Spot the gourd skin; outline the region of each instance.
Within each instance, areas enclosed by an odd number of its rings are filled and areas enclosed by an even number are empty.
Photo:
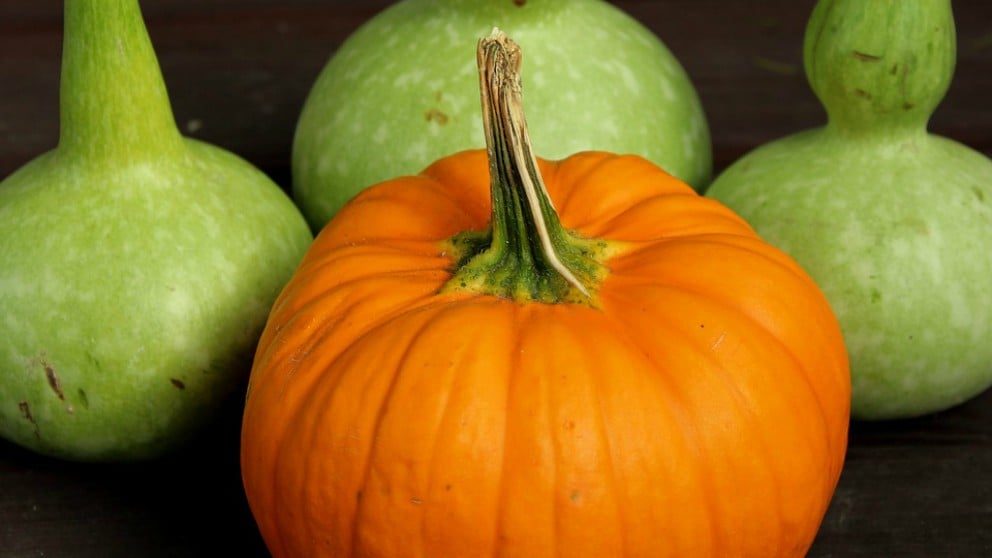
[[[456,266],[444,242],[463,230],[485,230],[490,210],[488,165],[484,151],[470,151],[440,160],[422,174],[376,185],[352,200],[323,230],[274,306],[255,356],[242,432],[242,469],[247,497],[269,550],[276,556],[756,556],[802,556],[810,546],[836,484],[845,454],[850,390],[846,355],[837,323],[820,291],[791,259],[760,240],[741,218],[640,158],[585,152],[558,163],[540,162],[540,169],[564,226],[588,238],[605,239],[621,248],[607,263],[609,274],[595,292],[593,305],[528,303],[458,291],[438,294]]]
[[[42,155],[6,179],[0,188],[0,301],[6,334],[0,336],[0,370],[4,376],[0,422],[3,437],[45,454],[82,461],[116,461],[150,458],[172,450],[202,426],[225,398],[241,385],[268,309],[311,240],[304,221],[287,196],[262,173],[226,151],[192,139],[184,139],[185,157],[109,167],[53,151]],[[67,243],[85,248],[68,251]]]
[[[992,161],[958,142],[927,133],[926,123],[950,85],[955,57],[954,23],[948,0],[879,1],[821,0],[811,16],[805,40],[805,62],[810,85],[827,110],[827,125],[769,143],[742,157],[719,176],[706,192],[746,218],[766,240],[785,250],[805,268],[823,290],[840,320],[851,359],[853,391],[852,414],[859,419],[890,419],[916,416],[950,408],[992,386],[992,257]]]
[[[851,360],[854,415],[868,420],[918,415],[957,405],[992,385],[992,319],[991,258],[984,257],[992,243],[992,167],[981,155],[945,138],[920,136],[881,149],[818,130],[802,133],[759,148],[729,168],[708,193],[748,218],[765,238],[794,257],[818,282],[842,324]]]
[[[137,0],[103,0],[99,2],[65,2],[58,146],[25,165],[0,184],[0,436],[40,453],[78,461],[131,461],[160,457],[184,444],[244,381],[253,348],[273,300],[313,239],[306,222],[287,195],[261,171],[223,149],[183,137],[177,128],[162,75]]]
[[[528,89],[529,125],[539,156],[553,160],[588,149],[642,155],[699,189],[711,179],[712,158],[709,131],[702,106],[685,70],[658,38],[628,15],[602,0],[441,0],[406,0],[395,3],[360,28],[337,50],[315,81],[300,115],[292,150],[293,196],[315,231],[361,189],[394,177],[417,173],[434,161],[461,150],[484,147],[473,56],[474,38],[488,33],[496,24],[515,37],[529,53],[523,79]]]

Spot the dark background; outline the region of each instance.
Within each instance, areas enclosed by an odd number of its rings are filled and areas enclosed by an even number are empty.
[[[239,405],[233,401],[216,422],[184,452],[158,462],[123,467],[69,464],[37,456],[0,441],[0,557],[132,557],[266,556],[244,500],[238,468]],[[325,61],[351,31],[391,2],[316,0],[146,0],[141,4],[169,89],[176,118],[184,132],[240,154],[288,188],[290,146],[296,118],[311,84]],[[987,392],[962,407],[915,420],[853,424],[846,468],[810,557],[992,557],[992,392]],[[634,0],[614,2],[655,31],[684,65],[702,98],[712,130],[716,172],[759,144],[823,122],[823,111],[807,87],[801,65],[802,34],[813,0]],[[58,84],[61,43],[61,3],[0,0],[0,179],[54,144],[58,133]],[[953,86],[932,120],[931,130],[992,155],[992,1],[958,0],[954,4],[958,28],[958,64]]]

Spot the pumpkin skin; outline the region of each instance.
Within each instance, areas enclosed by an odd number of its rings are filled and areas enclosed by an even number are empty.
[[[641,158],[588,152],[558,162],[538,161],[562,224],[582,237],[607,239],[620,248],[607,260],[608,275],[594,292],[595,304],[522,302],[463,291],[441,292],[457,264],[444,246],[456,232],[486,229],[490,217],[489,168],[485,151],[468,151],[442,159],[419,175],[384,182],[358,195],[324,228],[275,304],[256,352],[241,434],[243,480],[250,507],[274,556],[396,557],[507,556],[694,556],[803,556],[811,544],[839,479],[846,449],[850,391],[848,360],[837,321],[819,289],[794,261],[764,241],[738,216]]]

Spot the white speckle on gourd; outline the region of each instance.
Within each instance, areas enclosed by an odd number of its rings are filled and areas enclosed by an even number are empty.
[[[425,79],[425,72],[419,69],[410,69],[409,71],[397,75],[394,79],[392,85],[397,88],[404,88],[413,87],[421,84]]]
[[[384,123],[380,123],[372,134],[371,138],[374,143],[378,145],[384,145],[387,141],[390,134],[388,125]]]
[[[428,147],[427,143],[423,141],[409,144],[403,154],[404,157],[409,160],[422,160],[427,157]]]
[[[692,157],[695,155],[694,144],[694,139],[691,134],[684,134],[681,138],[681,145],[682,153],[688,157]]]
[[[621,64],[613,64],[608,66],[611,70],[611,71],[619,74],[620,82],[627,91],[633,95],[639,95],[642,91],[641,82],[634,75],[632,71],[628,66]]]
[[[668,101],[672,101],[676,99],[677,93],[668,81],[667,79],[658,81],[660,92],[663,98]]]

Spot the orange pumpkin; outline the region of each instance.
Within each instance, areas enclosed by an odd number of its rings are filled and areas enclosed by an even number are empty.
[[[742,219],[641,158],[586,152],[555,163],[533,158],[519,108],[518,53],[503,35],[480,41],[484,113],[491,160],[480,150],[442,159],[420,174],[376,185],[351,201],[321,233],[274,307],[257,351],[243,422],[242,463],[246,495],[265,541],[275,556],[426,557],[802,556],[811,544],[836,485],[845,455],[850,393],[848,362],[838,325],[819,289],[791,259],[759,238]]]

